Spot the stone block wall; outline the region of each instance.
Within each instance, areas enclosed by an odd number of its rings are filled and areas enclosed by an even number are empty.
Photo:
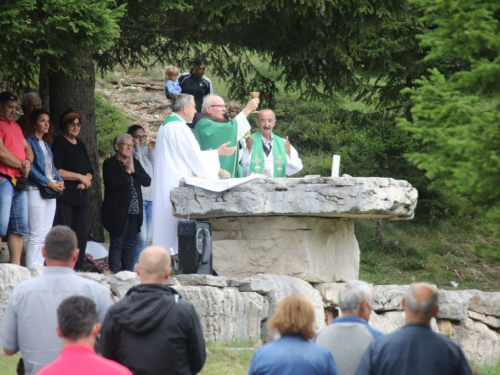
[[[206,340],[218,342],[250,342],[256,345],[273,340],[278,336],[266,326],[267,319],[273,315],[280,301],[286,296],[296,293],[308,298],[314,306],[316,314],[315,329],[319,330],[326,325],[325,308],[335,307],[338,303],[338,293],[343,283],[330,283],[312,284],[290,276],[261,274],[245,278],[216,277],[207,275],[181,275],[170,279],[168,285],[174,288],[187,300],[193,303],[200,317]],[[480,365],[496,365],[500,357],[500,292],[488,293],[476,290],[439,290],[440,310],[437,320],[432,322],[432,328],[460,344],[468,359]],[[400,328],[404,323],[404,315],[400,302],[408,287],[403,285],[374,285],[374,311],[370,319],[370,325],[385,333],[390,333]],[[9,264],[0,264],[0,322],[3,317],[7,303],[16,285],[24,280],[41,274],[41,268],[32,270]],[[80,275],[94,280],[105,286],[116,302],[124,297],[129,288],[139,283],[139,277],[133,272],[121,272],[115,275],[107,276],[94,273],[84,273]]]

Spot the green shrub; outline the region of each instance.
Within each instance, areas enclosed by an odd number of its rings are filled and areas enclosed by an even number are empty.
[[[100,94],[96,92],[95,95],[96,119],[96,124],[98,143],[98,149],[101,157],[107,157],[115,153],[114,151],[112,143],[115,136],[121,133],[125,133],[128,129],[129,123],[118,107],[116,107],[105,100]]]

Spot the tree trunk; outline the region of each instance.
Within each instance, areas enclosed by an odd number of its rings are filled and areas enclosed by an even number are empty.
[[[50,101],[49,100],[49,87],[48,64],[46,59],[42,58],[40,60],[39,89],[38,92],[41,99],[43,108],[49,108]],[[57,133],[57,123],[53,123],[55,124]],[[54,117],[52,121],[57,121]]]
[[[100,167],[97,140],[94,93],[95,87],[95,74],[92,55],[90,51],[82,56],[82,64],[89,76],[84,79],[77,79],[60,72],[49,73],[50,114],[59,132],[59,119],[62,113],[70,107],[82,116],[81,121],[83,125],[79,138],[85,143],[94,171],[94,175],[89,197],[90,203],[90,207],[89,234],[100,242],[104,242],[104,236],[100,213],[102,200],[101,187]]]
[[[384,219],[378,219],[376,223],[375,244],[376,243],[380,245],[384,244],[383,243],[382,232],[382,220]]]

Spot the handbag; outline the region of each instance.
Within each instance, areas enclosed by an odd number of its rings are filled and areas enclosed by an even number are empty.
[[[39,190],[42,198],[47,199],[54,199],[62,195],[63,193],[62,191],[58,192],[55,191],[47,186],[43,186],[39,185]]]

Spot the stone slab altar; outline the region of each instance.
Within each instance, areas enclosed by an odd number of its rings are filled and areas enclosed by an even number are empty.
[[[354,231],[353,220],[386,218],[391,220],[412,219],[417,201],[418,193],[408,182],[386,178],[361,178],[343,177],[335,178],[316,177],[312,178],[257,179],[222,192],[214,192],[185,184],[172,190],[170,196],[175,216],[196,219],[208,219],[212,222],[213,236],[214,268],[219,275],[231,277],[245,277],[261,273],[287,275],[300,278],[309,282],[330,282],[357,279],[359,268],[359,248]]]

